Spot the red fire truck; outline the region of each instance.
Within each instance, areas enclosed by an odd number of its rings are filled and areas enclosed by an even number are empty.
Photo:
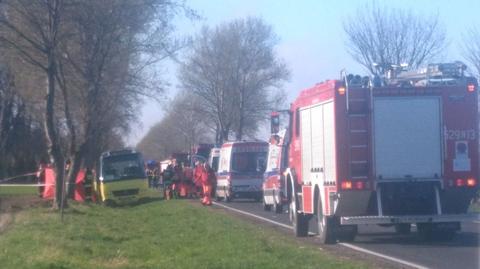
[[[464,76],[465,66],[459,62],[442,64],[432,64],[421,72],[398,72],[397,77],[368,79],[357,76],[343,76],[343,80],[329,80],[302,91],[286,113],[272,113],[272,136],[270,146],[280,143],[285,146],[286,154],[277,154],[281,158],[288,158],[281,178],[285,181],[278,185],[289,205],[289,214],[297,236],[307,236],[309,229],[309,219],[316,218],[319,237],[323,243],[333,243],[338,240],[353,241],[359,224],[376,224],[395,227],[398,233],[409,233],[412,224],[416,224],[418,232],[427,238],[441,237],[450,238],[460,229],[460,222],[475,217],[467,214],[467,210],[478,189],[479,164],[478,111],[478,82],[473,78]],[[278,129],[279,116],[289,114],[288,135],[280,138]]]

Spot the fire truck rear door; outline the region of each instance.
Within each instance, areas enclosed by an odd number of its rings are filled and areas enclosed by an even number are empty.
[[[421,96],[403,97],[394,96],[390,97],[376,97],[374,100],[374,148],[376,177],[384,179],[437,178],[442,175],[442,145],[441,102],[439,97],[431,96]]]

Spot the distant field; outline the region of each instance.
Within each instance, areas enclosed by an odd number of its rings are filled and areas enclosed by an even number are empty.
[[[186,268],[190,269],[197,268],[367,268],[367,265],[330,256],[317,247],[304,244],[287,235],[265,228],[259,227],[216,210],[183,200],[166,201],[158,199],[142,205],[111,208],[93,204],[80,204],[72,203],[65,216],[65,225],[60,222],[58,214],[53,212],[48,208],[39,208],[22,211],[16,215],[14,223],[0,237],[0,260],[1,268]]]

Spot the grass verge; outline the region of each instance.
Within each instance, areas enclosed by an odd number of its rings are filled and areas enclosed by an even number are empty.
[[[39,208],[23,211],[17,214],[13,225],[0,236],[0,263],[2,268],[234,268],[352,268],[367,267],[367,265],[327,255],[317,247],[303,244],[292,237],[267,228],[259,227],[245,221],[207,207],[193,205],[188,201],[180,200],[170,201],[156,200],[145,204],[112,208],[91,204],[80,204],[72,203],[66,214],[64,224],[60,223],[58,214],[47,208]]]
[[[8,196],[27,195],[36,195],[38,192],[38,187],[30,186],[16,186],[0,185],[0,196]]]

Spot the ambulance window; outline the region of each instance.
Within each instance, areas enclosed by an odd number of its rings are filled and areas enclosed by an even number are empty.
[[[212,158],[212,162],[211,166],[213,170],[217,172],[218,171],[219,161],[219,157],[214,157]]]

